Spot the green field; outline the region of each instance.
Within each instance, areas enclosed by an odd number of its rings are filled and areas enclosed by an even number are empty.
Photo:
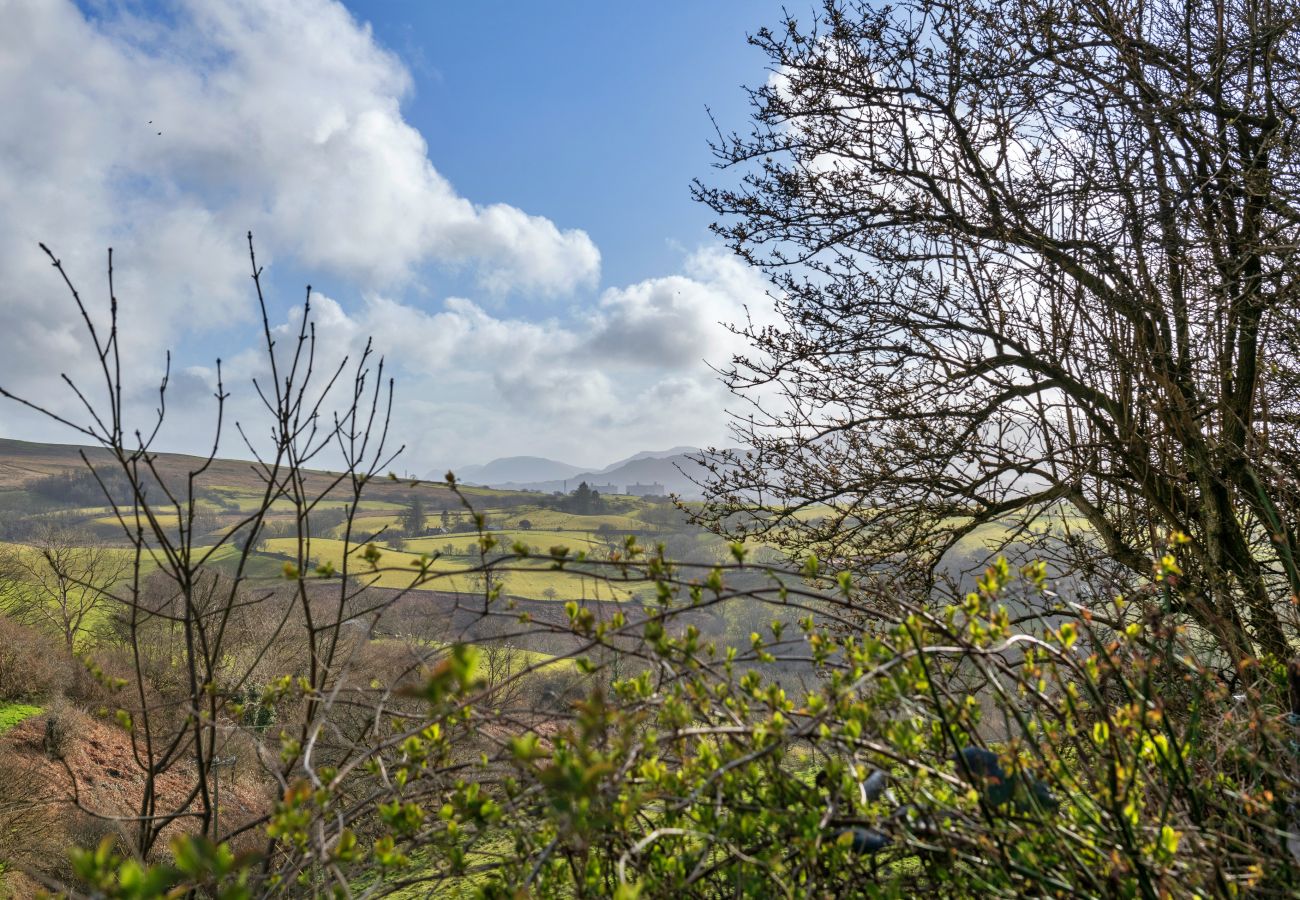
[[[521,648],[512,648],[510,652],[514,655],[516,669],[529,668],[571,670],[576,669],[576,661],[572,658],[555,656],[537,651],[528,650]],[[396,637],[375,639],[372,643],[376,645],[393,644],[407,645],[408,640],[421,647],[436,650],[449,650],[452,645],[432,640]],[[485,676],[486,661],[481,651],[474,660],[475,665],[472,675],[477,678]],[[477,649],[478,645],[471,645]]]
[[[402,589],[416,587],[423,589],[467,593],[482,592],[482,581],[466,571],[473,563],[463,558],[440,558],[432,561],[428,578],[416,584],[416,566],[421,554],[380,548],[381,555],[374,569],[362,558],[364,545],[352,545],[349,572],[379,587]],[[555,571],[546,559],[512,564],[508,569],[500,572],[504,593],[530,599],[548,599],[548,591],[554,591],[557,599],[603,599],[626,600],[632,598],[632,592],[643,585],[617,585],[571,571]],[[310,543],[310,556],[319,564],[331,563],[337,572],[342,570],[345,543],[335,539],[313,539]],[[289,538],[267,541],[267,551],[288,556],[297,552],[297,540]]]
[[[512,509],[504,512],[504,524],[506,528],[517,528],[520,521],[525,519],[531,522],[533,528],[543,530],[573,530],[585,532],[591,532],[606,524],[617,531],[644,531],[651,528],[646,522],[628,515],[609,513],[589,515],[581,515],[557,510],[525,507]]]
[[[376,539],[384,554],[374,580],[381,587],[411,588],[416,568],[410,564],[422,554],[439,557],[430,566],[431,577],[420,588],[475,594],[483,590],[482,578],[465,572],[478,563],[479,534],[461,531],[412,537],[400,536],[405,512],[417,497],[423,508],[426,526],[437,531],[444,523],[462,527],[470,520],[464,504],[468,500],[497,544],[489,555],[507,554],[517,541],[542,556],[558,545],[602,559],[631,533],[648,549],[663,539],[676,559],[701,563],[729,559],[723,540],[665,514],[663,508],[632,497],[612,500],[606,513],[583,515],[549,507],[552,497],[466,486],[457,494],[437,483],[376,480],[367,485],[352,522],[353,549],[360,553],[362,541],[388,530],[394,539],[401,537],[402,552],[388,549],[388,535]],[[199,486],[198,510],[213,533],[202,538],[209,542],[260,506],[265,488],[249,462],[216,460]],[[594,576],[552,569],[548,559],[511,564],[514,571],[501,571],[506,594],[533,599],[627,599],[647,590],[644,584],[610,584]],[[83,468],[70,447],[0,442],[14,457],[9,481],[2,484],[5,507],[37,517],[58,508],[25,488],[32,478]],[[266,521],[268,539],[243,568],[246,577],[271,582],[284,577],[283,566],[296,552],[292,501],[276,500]],[[350,495],[346,484],[319,503],[312,529],[328,528],[327,537],[312,538],[309,553],[316,563],[330,563],[339,571],[343,562],[342,526],[335,524]],[[99,539],[121,546],[125,543],[109,510],[86,497],[63,507],[62,514],[78,525],[92,526]],[[991,523],[961,537],[954,550],[959,556],[979,559],[1012,535],[1011,524]],[[1061,534],[1066,527],[1088,533],[1087,524],[1055,514],[1032,524],[1034,534]],[[223,573],[234,574],[238,549],[224,546],[211,561]],[[195,460],[162,455],[157,462],[164,474],[178,475]],[[754,558],[775,562],[781,554],[759,535],[749,539],[750,547],[769,550]],[[818,505],[799,510],[794,517],[805,521],[834,513],[830,507]],[[334,477],[327,473],[307,473],[307,492],[324,488]],[[175,510],[160,506],[159,520],[169,531],[176,528]],[[370,571],[370,566],[355,557],[350,570],[358,575]],[[148,559],[145,572],[155,567]]]
[[[365,535],[374,535],[386,528],[400,528],[400,518],[396,515],[378,515],[370,514],[370,508],[366,507],[359,511],[359,515],[352,522],[352,533],[354,538]],[[336,537],[341,537],[345,526],[341,525],[332,530]]]
[[[507,531],[493,531],[488,534],[497,541],[497,553],[502,548],[510,549],[517,541],[527,545],[537,552],[547,553],[552,546],[566,546],[575,552],[595,547],[605,547],[605,543],[593,532],[547,530],[511,530]],[[428,536],[404,540],[404,546],[406,550],[422,553],[442,552],[449,544],[458,553],[477,553],[480,545],[480,536],[473,533]]]

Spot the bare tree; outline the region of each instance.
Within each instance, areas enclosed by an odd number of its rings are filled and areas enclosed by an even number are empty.
[[[1191,537],[1177,607],[1200,623],[1232,658],[1287,653],[1294,632],[1285,601],[1300,590],[1296,556],[1300,346],[1295,249],[1300,241],[1300,8],[1295,3],[1222,0],[1207,2],[913,0],[893,5],[829,0],[811,23],[793,17],[750,40],[767,55],[774,77],[754,92],[751,133],[718,137],[716,155],[739,181],[695,191],[721,217],[716,229],[738,253],[770,275],[783,323],[773,327],[740,326],[756,349],[729,369],[729,384],[754,404],[736,419],[738,436],[752,448],[717,467],[706,517],[715,527],[761,532],[793,551],[812,549],[873,574],[906,565],[928,578],[962,537],[993,522],[1013,537],[1037,518],[1060,515],[1095,562],[1104,556],[1137,578],[1149,578],[1173,531]]]
[[[143,780],[137,816],[133,817],[135,853],[147,859],[167,826],[184,819],[204,838],[218,837],[216,770],[227,743],[241,729],[232,708],[253,680],[263,678],[267,657],[301,660],[289,675],[297,679],[296,718],[288,723],[282,739],[298,750],[262,761],[268,776],[287,783],[286,773],[302,760],[322,723],[322,713],[353,646],[343,624],[366,613],[362,584],[350,575],[358,563],[349,552],[339,570],[312,570],[313,514],[320,510],[350,546],[353,521],[364,485],[383,472],[395,454],[386,444],[392,385],[372,363],[369,345],[354,363],[345,359],[329,372],[319,372],[308,291],[301,328],[283,351],[275,347],[250,233],[249,251],[262,317],[269,379],[254,384],[272,425],[269,437],[256,440],[236,424],[262,488],[257,504],[215,541],[200,543],[214,525],[202,504],[205,478],[223,439],[226,393],[218,366],[214,434],[210,453],[181,474],[166,471],[152,445],[166,415],[167,377],[161,383],[157,419],[141,429],[129,426],[124,405],[111,250],[108,264],[109,320],[101,331],[59,260],[42,245],[65,284],[86,328],[102,377],[100,398],[65,379],[91,425],[79,425],[51,408],[0,389],[0,394],[46,415],[98,446],[127,490],[113,489],[83,450],[83,461],[98,483],[127,544],[115,557],[72,536],[46,539],[32,573],[53,573],[51,606],[71,641],[115,581],[126,579],[114,593],[116,626],[135,666],[118,717],[131,734],[133,754]],[[294,511],[296,545],[282,590],[254,586],[245,574],[264,523],[274,504],[287,502]],[[181,797],[168,797],[161,785],[169,773],[184,773],[188,789]],[[334,473],[310,473],[312,461],[331,451],[344,464]],[[207,567],[231,546],[236,552],[227,577],[217,577]],[[108,570],[108,560],[121,558],[125,566]],[[166,671],[166,678],[150,678],[152,670]],[[297,655],[284,645],[296,641]]]
[[[43,524],[27,546],[9,546],[0,551],[0,574],[9,584],[0,601],[0,607],[8,616],[23,623],[55,632],[63,638],[69,652],[74,651],[79,639],[94,630],[108,614],[113,605],[113,589],[130,575],[134,558],[128,550],[112,547],[84,532],[55,522]]]
[[[492,701],[499,707],[509,706],[519,699],[523,683],[519,676],[531,664],[527,654],[509,638],[484,640],[479,646],[478,673],[491,693]]]

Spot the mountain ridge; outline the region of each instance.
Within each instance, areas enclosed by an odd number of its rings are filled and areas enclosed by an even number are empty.
[[[493,471],[506,471],[503,467],[490,468],[501,460],[496,460],[483,466],[466,466],[456,472],[458,478],[467,483],[503,490],[518,490],[548,493],[573,491],[582,481],[607,493],[624,493],[634,486],[643,486],[634,493],[651,493],[650,485],[658,485],[661,489],[652,492],[677,494],[686,498],[698,498],[703,494],[695,479],[704,480],[707,470],[697,462],[703,451],[698,448],[682,445],[659,451],[641,451],[601,468],[584,468],[557,463],[571,470],[557,477],[529,478],[492,478]],[[542,459],[529,457],[512,457],[507,459]]]
[[[628,464],[648,459],[662,459],[675,456],[694,454],[701,452],[700,448],[687,445],[681,445],[662,451],[641,451],[632,455],[609,464],[596,471],[596,474],[605,474]]]
[[[466,483],[492,486],[496,483],[559,480],[587,471],[591,468],[543,457],[521,455],[497,458],[485,464],[472,464],[452,469],[458,479]],[[442,477],[440,472],[436,477]]]

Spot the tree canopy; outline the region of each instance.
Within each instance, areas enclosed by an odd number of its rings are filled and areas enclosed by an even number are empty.
[[[1287,601],[1300,587],[1296,572],[1297,272],[1300,77],[1296,7],[1293,3],[1090,0],[1078,3],[917,0],[887,6],[834,0],[809,22],[794,17],[750,39],[767,55],[773,77],[752,92],[753,122],[748,133],[719,136],[714,148],[725,175],[695,191],[720,217],[715,228],[737,252],[770,275],[783,321],[775,327],[741,327],[755,347],[728,370],[728,383],[756,405],[736,430],[752,452],[715,477],[708,516],[721,523],[758,500],[779,515],[749,518],[747,526],[792,549],[826,548],[863,570],[904,563],[927,576],[960,539],[984,523],[1025,524],[1052,513],[1087,522],[1070,564],[1095,571],[1104,556],[1114,579],[1149,577],[1173,534],[1191,538],[1180,603],[1235,658],[1287,649]],[[798,515],[825,505],[824,516]]]

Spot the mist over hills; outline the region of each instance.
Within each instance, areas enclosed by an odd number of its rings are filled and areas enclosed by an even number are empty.
[[[535,456],[514,456],[495,459],[485,464],[476,464],[458,467],[453,470],[459,480],[472,484],[494,486],[499,483],[533,482],[562,479],[587,471],[586,467]],[[441,472],[429,477],[442,478]]]
[[[520,456],[500,458],[485,464],[465,466],[455,470],[458,479],[466,483],[501,489],[539,491],[545,493],[574,490],[582,481],[605,493],[625,493],[639,484],[643,488],[636,493],[652,493],[644,489],[654,485],[662,486],[664,493],[675,493],[685,497],[701,497],[700,488],[691,478],[702,479],[706,471],[696,461],[702,450],[688,446],[676,446],[665,450],[642,451],[599,468],[585,467],[539,457]]]
[[[628,464],[645,460],[655,460],[684,455],[700,454],[700,448],[686,445],[682,445],[661,451],[642,451],[610,464],[599,470],[598,474],[609,473]]]

